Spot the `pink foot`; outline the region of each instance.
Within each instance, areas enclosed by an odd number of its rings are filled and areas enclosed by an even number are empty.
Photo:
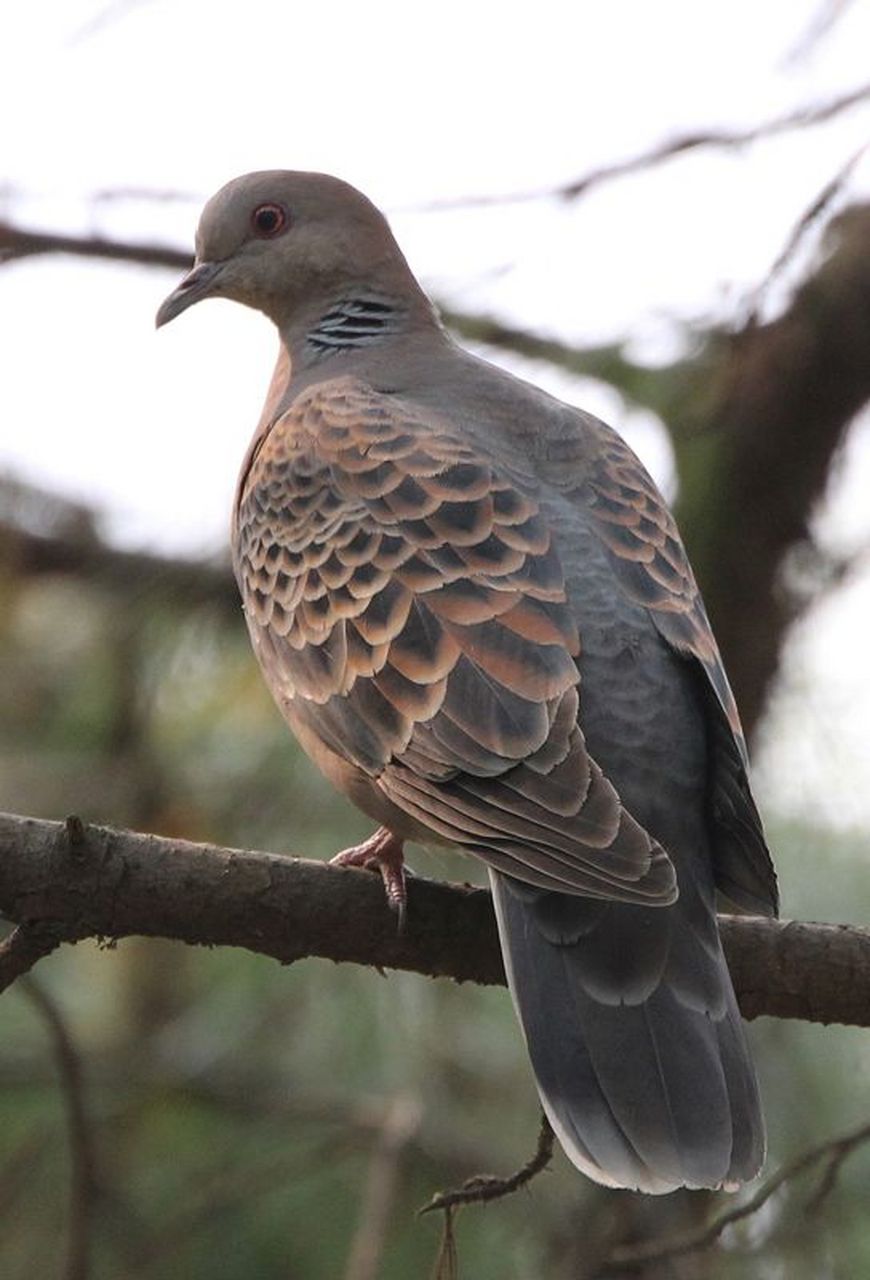
[[[406,892],[403,847],[404,841],[387,828],[381,827],[362,843],[340,851],[329,861],[332,865],[376,869],[381,873],[388,905],[397,914],[398,931],[403,932],[406,912]]]

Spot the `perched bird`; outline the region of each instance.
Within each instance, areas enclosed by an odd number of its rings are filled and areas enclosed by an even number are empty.
[[[758,1173],[766,1147],[756,1080],[717,929],[715,891],[749,912],[776,914],[776,879],[747,780],[747,758],[738,715],[693,575],[672,517],[650,477],[624,441],[603,423],[460,349],[447,335],[378,210],[354,188],[328,175],[271,170],[234,179],[207,202],[197,231],[195,266],[159,309],[160,325],[206,297],[227,297],[263,311],[278,327],[281,347],[267,401],[241,470],[233,522],[234,564],[254,649],[274,699],[305,750],[333,783],[380,825],[373,837],[337,860],[381,868],[391,903],[404,906],[403,841],[445,844],[472,853],[488,865],[508,978],[546,1113],[568,1156],[599,1183],[664,1194],[678,1187],[732,1187]]]

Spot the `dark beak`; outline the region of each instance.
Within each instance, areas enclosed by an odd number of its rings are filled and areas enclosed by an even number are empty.
[[[196,264],[161,305],[156,316],[156,327],[160,327],[175,318],[189,307],[207,297],[213,292],[215,282],[224,264],[220,262],[202,262]]]

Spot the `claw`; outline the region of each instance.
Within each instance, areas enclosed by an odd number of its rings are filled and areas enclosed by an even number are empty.
[[[403,846],[404,841],[387,828],[381,827],[363,843],[340,851],[330,861],[332,865],[377,869],[382,877],[387,904],[397,917],[397,932],[401,934],[405,926],[407,897],[405,879]]]

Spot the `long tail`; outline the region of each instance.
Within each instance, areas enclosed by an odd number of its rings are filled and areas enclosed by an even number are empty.
[[[663,1194],[681,1187],[730,1188],[757,1175],[764,1158],[765,1140],[757,1083],[710,902],[686,885],[673,908],[647,909],[540,892],[490,871],[498,924],[509,982],[546,1114],[569,1158],[589,1177],[606,1185]]]

